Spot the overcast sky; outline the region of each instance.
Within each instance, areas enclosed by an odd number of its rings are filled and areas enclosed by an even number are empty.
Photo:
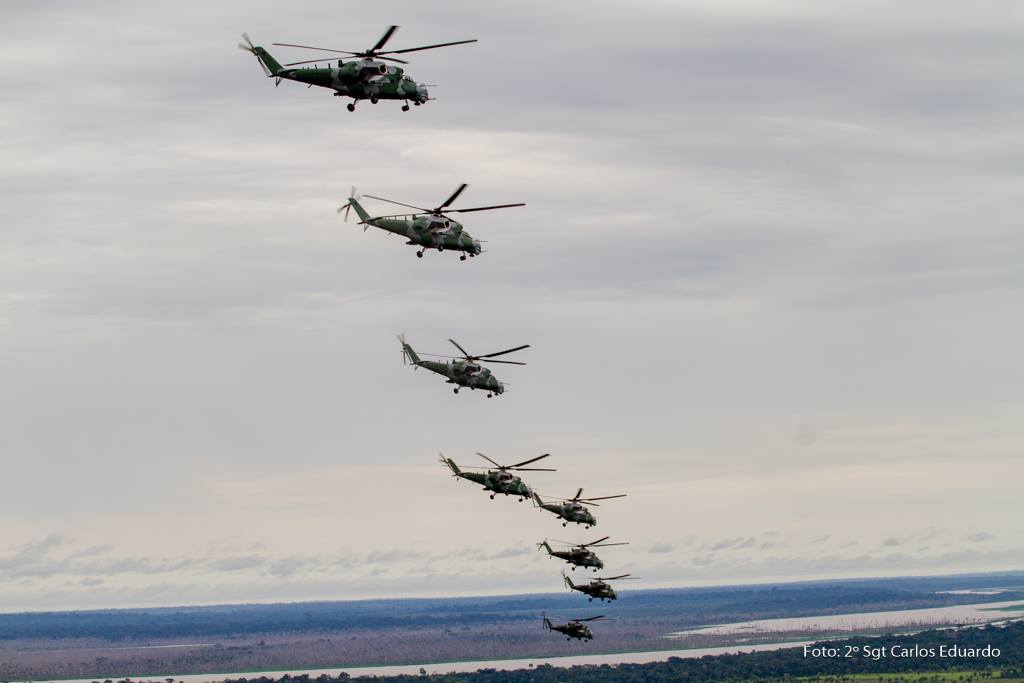
[[[1024,84],[1024,8],[1018,2],[637,2],[136,3],[4,2],[0,8],[0,56],[5,64],[0,140],[0,610],[561,590],[560,565],[533,548],[544,537],[586,541],[596,534],[563,529],[552,516],[446,476],[436,453],[473,465],[476,450],[510,463],[549,451],[556,473],[535,473],[527,480],[546,495],[629,493],[596,509],[600,533],[632,545],[607,549],[607,567],[644,576],[632,588],[749,581],[1024,569],[1024,362]],[[407,70],[438,99],[404,114],[396,103],[361,104],[353,115],[328,91],[264,78],[254,58],[234,47],[244,30],[259,44],[294,42],[353,50],[367,48],[394,22],[396,48],[478,37],[480,43],[415,54]],[[429,207],[464,182],[461,206],[526,201],[526,208],[466,215],[465,226],[488,250],[472,262],[433,252],[420,259],[398,239],[342,221],[335,211],[351,188]],[[396,335],[401,331],[419,351],[449,353],[448,336],[478,354],[526,343],[525,367],[496,366],[511,388],[500,400],[450,389],[435,375],[402,366]],[[280,61],[311,58],[297,49],[271,48]]]

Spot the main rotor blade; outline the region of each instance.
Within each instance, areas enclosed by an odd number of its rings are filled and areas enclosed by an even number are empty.
[[[448,46],[478,42],[478,39],[471,39],[469,40],[457,41],[439,44],[394,50],[380,52],[380,54],[394,54],[431,49]]]
[[[521,365],[525,365],[528,363],[522,362],[511,361],[497,360],[488,360],[487,362],[488,364],[493,363],[510,364]]]
[[[437,207],[435,211],[439,212],[450,204],[468,187],[468,183],[462,183],[453,193],[448,199]]]
[[[415,206],[381,197],[377,196],[369,195],[362,195],[365,197],[387,202],[390,203],[415,209],[422,212],[427,213],[431,213],[431,209],[426,209],[422,207]]]
[[[551,453],[547,453],[540,456],[535,457],[526,461],[521,462],[517,464],[510,466],[517,468],[540,460],[549,457]]]
[[[500,469],[506,469],[504,466],[500,465],[492,459],[482,453],[477,452],[477,454],[492,464]]]
[[[583,491],[582,487],[580,488],[579,488],[576,494],[571,500],[579,500],[580,496],[581,496]]]
[[[583,502],[590,502],[598,500],[602,500],[615,498],[626,497],[627,494],[618,494],[618,495],[599,497],[583,499],[577,499]]]
[[[582,547],[594,546],[610,538],[610,535],[589,543],[578,544]]]
[[[480,355],[473,357],[479,359],[490,358],[518,351],[524,349],[528,348],[531,346],[528,344],[498,352]]]
[[[551,468],[525,468],[509,467],[505,469],[517,471],[543,471],[554,472],[558,470]]]
[[[388,61],[395,62],[403,64],[408,64],[409,62],[405,60],[397,58],[377,55],[373,55],[372,59],[386,60]]]
[[[607,581],[614,580],[618,580],[633,576],[630,574],[624,574],[620,575],[611,577],[597,577],[597,580]]]
[[[597,620],[606,618],[605,617],[605,615],[598,615],[600,616],[589,617],[591,618],[579,619],[575,619],[572,621],[583,622]]]
[[[465,349],[454,340],[449,338],[448,341],[451,343],[463,353],[465,358],[472,358]]]
[[[450,213],[471,212],[489,210],[512,207],[525,206],[525,203],[515,203],[511,204],[497,205],[490,206],[469,208],[465,209],[451,210],[446,211],[446,213]]]
[[[610,543],[596,544],[598,545],[592,544],[588,544],[589,547],[606,547],[624,545],[628,545],[628,542],[618,542],[616,543]]]
[[[294,44],[278,43],[273,43],[273,45],[278,46],[295,47],[295,48],[319,50],[354,56],[359,56],[361,53],[324,48]]]
[[[371,52],[375,52],[384,46],[392,36],[399,27],[396,25],[391,25],[386,31],[383,35],[377,42],[369,51]]]

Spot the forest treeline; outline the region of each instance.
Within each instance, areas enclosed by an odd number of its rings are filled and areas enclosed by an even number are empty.
[[[594,666],[554,667],[546,664],[514,671],[483,670],[471,673],[387,676],[354,679],[346,674],[336,677],[287,676],[277,679],[262,678],[230,679],[224,683],[331,683],[370,680],[380,683],[408,683],[425,680],[434,683],[648,683],[702,681],[756,681],[787,680],[810,677],[968,670],[984,672],[1000,671],[1005,678],[1024,676],[1024,620],[1005,625],[927,631],[911,636],[889,635],[871,638],[854,638],[821,643],[844,653],[847,649],[898,645],[911,649],[939,651],[940,646],[980,649],[988,646],[999,651],[999,657],[962,657],[942,658],[934,656],[868,658],[862,657],[806,657],[802,647],[765,652],[710,656],[691,659],[673,657],[664,662]]]

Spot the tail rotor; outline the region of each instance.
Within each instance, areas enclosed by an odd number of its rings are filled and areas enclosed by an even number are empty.
[[[244,42],[238,42],[238,48],[244,51],[246,51],[256,56],[258,62],[261,68],[267,77],[273,76],[272,74],[258,54],[255,47],[247,33],[243,33],[241,36]],[[278,83],[281,81],[278,78]]]
[[[354,202],[361,198],[360,197],[355,187],[352,185],[349,198],[345,204],[338,208],[337,213],[343,214],[343,219],[347,222]],[[369,225],[364,222],[364,232],[368,229]]]

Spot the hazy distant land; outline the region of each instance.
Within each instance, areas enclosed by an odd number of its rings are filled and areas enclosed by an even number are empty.
[[[95,679],[215,672],[294,671],[333,667],[503,659],[711,647],[740,643],[803,640],[845,633],[826,620],[819,626],[752,632],[749,628],[693,631],[705,626],[816,615],[837,615],[1024,600],[1024,571],[994,574],[831,581],[623,592],[615,604],[592,603],[569,593],[467,598],[411,599],[10,614],[0,614],[0,680]],[[596,639],[590,643],[568,642],[541,629],[541,611],[566,617],[606,614],[615,618],[595,627]],[[945,626],[957,620],[946,616],[913,624],[914,630]],[[888,621],[857,626],[859,633],[893,629]],[[1006,619],[1015,613],[993,610],[991,620]]]

